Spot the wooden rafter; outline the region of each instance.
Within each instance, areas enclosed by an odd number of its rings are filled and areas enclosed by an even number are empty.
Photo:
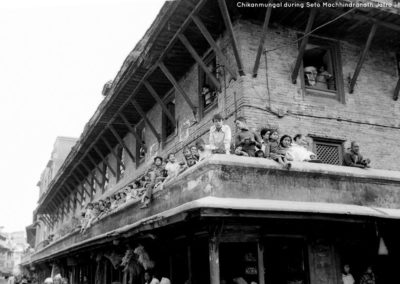
[[[124,141],[120,136],[116,130],[112,125],[109,125],[109,128],[112,133],[116,139],[117,139],[119,143],[125,150],[133,162],[135,162],[135,158],[133,154],[132,153],[129,148]]]
[[[112,155],[116,158],[119,163],[123,168],[125,171],[125,166],[122,160],[118,156],[115,152],[113,148],[112,148],[110,144],[105,137],[101,137],[101,139],[104,143]]]
[[[263,53],[264,47],[264,43],[267,33],[272,10],[272,6],[269,6],[267,9],[264,21],[263,28],[261,33],[260,38],[258,49],[254,66],[253,71],[253,77],[256,77],[258,73],[259,66],[262,53]]]
[[[87,190],[84,184],[84,183],[83,179],[81,182],[80,179],[75,175],[77,174],[73,173],[71,175],[75,181],[77,181],[78,184],[81,185],[81,186],[85,192],[86,191],[90,196],[90,192],[88,191]],[[83,198],[83,194],[81,194],[82,199]]]
[[[352,93],[354,92],[354,88],[358,77],[366,57],[371,44],[377,28],[377,24],[373,24],[375,25],[372,25],[368,38],[363,51],[360,57],[355,70],[352,78],[350,83],[349,92]]]
[[[92,156],[89,154],[87,154],[87,157],[91,163],[101,174],[103,178],[104,179],[108,181],[108,179],[105,174],[105,173],[98,165],[94,160]]]
[[[232,24],[227,6],[225,0],[218,0],[219,7],[223,18],[224,23],[230,38],[233,50],[239,73],[241,76],[245,75],[241,58],[239,53],[237,41],[233,30]]]
[[[174,115],[170,112],[165,104],[155,90],[147,80],[146,79],[143,83],[149,92],[156,101],[161,107],[163,111],[165,114],[174,125],[176,125],[176,121]]]
[[[90,174],[98,185],[100,188],[102,185],[102,184],[93,173],[92,169],[91,171],[90,168],[84,163],[86,162],[82,161],[81,164],[85,169],[88,173],[88,175]]]
[[[88,179],[88,175],[84,175],[86,174],[84,173],[77,167],[75,169],[83,178],[90,187],[90,191],[88,192],[84,186],[85,190],[89,196],[92,196],[92,192],[94,191],[94,186],[92,182]],[[90,174],[90,173],[91,172],[87,173]]]
[[[142,117],[146,124],[148,126],[155,136],[157,138],[158,142],[161,142],[161,137],[159,133],[158,133],[153,125],[147,117],[146,114],[140,106],[138,102],[134,99],[132,98],[130,101],[130,102],[134,107],[141,117]]]
[[[122,112],[119,115],[123,121],[125,125],[129,130],[135,137],[137,141],[137,143],[142,144],[141,138],[137,132],[132,126],[128,120],[125,115],[124,116]]]
[[[213,85],[219,90],[221,90],[221,85],[217,78],[215,76],[210,70],[199,55],[198,54],[194,48],[183,34],[179,34],[179,38],[182,43],[186,48],[198,64],[206,74],[208,78],[212,81]]]
[[[298,55],[296,59],[295,65],[291,76],[292,82],[294,85],[296,82],[297,78],[302,61],[306,46],[308,42],[309,34],[312,28],[317,11],[315,8],[312,8],[309,15],[306,28],[304,33],[305,33],[300,45]]]
[[[102,162],[104,162],[110,170],[110,171],[114,177],[116,177],[116,173],[112,168],[110,164],[109,164],[107,159],[101,152],[98,148],[99,147],[95,146],[93,148],[97,154],[102,160]]]
[[[236,80],[237,78],[236,71],[231,67],[229,62],[223,54],[221,50],[200,18],[196,15],[191,15],[192,19],[204,37],[212,48],[216,54],[219,60],[223,63],[225,67],[232,76],[232,78]]]
[[[163,62],[160,62],[158,65],[160,69],[178,92],[180,93],[185,100],[186,102],[192,110],[194,114],[195,116],[197,112],[197,107],[195,107],[195,106],[188,95],[186,93],[176,80],[175,78]]]

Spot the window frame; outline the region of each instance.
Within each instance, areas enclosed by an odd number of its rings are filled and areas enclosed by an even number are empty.
[[[340,48],[340,42],[336,40],[323,38],[315,36],[309,36],[308,40],[308,44],[318,45],[322,48],[328,49],[331,53],[333,69],[334,69],[336,91],[329,90],[325,90],[314,88],[310,88],[306,86],[304,76],[304,54],[301,62],[300,75],[301,86],[304,96],[310,96],[327,98],[336,100],[345,105],[345,97],[343,75]],[[299,47],[301,43],[299,40]]]
[[[337,146],[339,150],[338,152],[339,156],[339,164],[337,164],[337,165],[341,166],[343,162],[344,152],[345,154],[344,144],[345,140],[333,138],[326,137],[322,137],[309,135],[312,139],[312,147],[313,151],[317,156],[318,160],[319,158],[316,148],[317,144],[333,146]],[[336,164],[329,164],[332,165],[336,165]]]
[[[215,88],[216,96],[215,101],[210,105],[205,108],[204,105],[202,93],[203,82],[205,77],[207,77],[207,75],[199,65],[198,68],[198,93],[199,107],[199,111],[200,119],[201,119],[218,107],[218,97],[220,90],[219,91],[215,85],[211,87]],[[215,60],[215,76],[218,80],[218,75],[217,68],[218,64],[217,57],[216,53],[211,49],[209,49],[202,58],[203,61],[206,66],[213,60]]]

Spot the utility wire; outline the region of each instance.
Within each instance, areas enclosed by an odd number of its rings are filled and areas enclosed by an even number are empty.
[[[269,50],[264,49],[264,53],[266,53],[280,49],[291,45],[296,43],[316,31],[334,22],[348,14],[352,12],[357,8],[355,7],[354,7],[349,10],[333,19],[319,26],[295,40],[288,44],[280,46],[277,47]]]

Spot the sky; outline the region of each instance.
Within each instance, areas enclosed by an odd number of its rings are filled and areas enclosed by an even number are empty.
[[[0,137],[0,148],[2,152],[0,156],[0,224],[5,232],[25,230],[26,226],[32,223],[32,212],[36,208],[40,190],[36,185],[49,159],[57,136],[79,137],[85,125],[94,113],[103,98],[101,92],[105,83],[115,78],[126,57],[150,26],[165,1],[163,0],[5,0],[0,0],[0,128],[3,132]]]

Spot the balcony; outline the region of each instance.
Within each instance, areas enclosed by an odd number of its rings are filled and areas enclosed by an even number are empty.
[[[232,212],[247,212],[275,216],[280,214],[316,216],[329,216],[346,220],[350,218],[379,218],[400,219],[400,172],[372,169],[363,169],[312,163],[294,163],[290,171],[281,168],[279,164],[271,160],[255,158],[247,158],[231,155],[215,155],[189,169],[165,185],[164,189],[154,193],[154,200],[148,209],[138,209],[142,205],[136,200],[130,201],[122,205],[119,210],[111,213],[92,225],[85,234],[80,234],[77,230],[53,242],[45,247],[37,248],[36,253],[31,256],[31,263],[50,258],[99,243],[110,241],[116,238],[132,236],[143,230],[147,230],[189,220],[196,216],[215,216],[215,214],[232,214]]]

